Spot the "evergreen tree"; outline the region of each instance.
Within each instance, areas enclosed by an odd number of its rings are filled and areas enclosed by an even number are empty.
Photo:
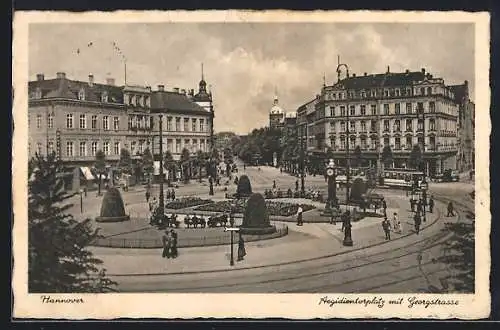
[[[146,148],[143,153],[142,158],[141,164],[142,169],[146,174],[148,178],[148,186],[149,186],[151,182],[151,176],[154,172],[154,161],[153,156],[149,148]]]
[[[123,148],[122,148],[120,152],[120,159],[118,165],[119,169],[124,173],[129,174],[132,172],[132,161],[130,153],[127,149]]]
[[[198,150],[196,155],[196,159],[198,171],[199,181],[201,184],[202,180],[202,170],[205,165],[206,161],[206,155],[200,150]]]
[[[98,195],[101,195],[101,193],[102,175],[106,173],[106,157],[103,151],[102,150],[98,150],[95,156],[95,164],[94,166],[97,172],[98,176]]]
[[[97,230],[93,230],[90,219],[79,222],[74,219],[72,215],[66,213],[72,205],[65,202],[70,196],[64,190],[62,163],[56,160],[54,155],[49,155],[47,159],[37,155],[30,162],[29,170],[28,199],[28,289],[29,293],[96,293],[114,291],[116,283],[107,278],[104,269],[100,267],[102,261],[94,257],[86,248],[94,240],[99,237]]]
[[[411,152],[408,160],[408,164],[410,168],[416,169],[420,169],[423,159],[421,150],[419,146],[418,145],[414,145]]]
[[[387,145],[383,148],[381,157],[382,163],[385,167],[389,167],[393,160],[393,154],[391,149],[389,145]]]
[[[181,153],[180,162],[181,163],[184,180],[185,183],[189,182],[190,177],[189,175],[190,157],[190,153],[188,149],[186,148],[184,148]]]

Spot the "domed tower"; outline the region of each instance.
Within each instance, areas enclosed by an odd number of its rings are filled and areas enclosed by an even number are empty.
[[[285,114],[283,110],[279,105],[279,102],[278,97],[276,92],[275,94],[274,101],[269,114],[269,124],[270,128],[280,128],[283,126],[284,122]]]
[[[201,65],[201,79],[199,83],[199,89],[197,94],[192,97],[193,101],[200,106],[210,113],[209,121],[207,124],[210,129],[210,148],[214,147],[214,118],[215,116],[213,104],[212,93],[210,89],[207,93],[207,84],[204,78],[203,63]]]

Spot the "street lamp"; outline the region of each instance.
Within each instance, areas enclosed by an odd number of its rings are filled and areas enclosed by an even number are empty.
[[[79,189],[80,201],[80,208],[82,214],[83,212],[83,194],[84,190],[83,189]]]
[[[300,167],[301,174],[300,172],[301,178],[301,196],[304,197],[305,195],[305,180],[304,165],[305,159],[304,146],[302,141],[301,140],[300,159]]]
[[[164,193],[163,180],[164,182],[163,173],[163,151],[162,130],[162,119],[163,115],[161,113],[159,116],[159,140],[160,165],[159,163],[160,168],[159,169],[160,179],[159,186],[160,184],[159,199],[159,211],[163,219],[164,211]]]
[[[235,222],[234,217],[232,210],[233,205],[231,205],[231,210],[229,215],[229,219],[230,227],[226,227],[225,226],[224,231],[229,231],[231,232],[230,241],[230,246],[231,250],[230,257],[230,266],[234,266],[234,251],[233,247],[234,239],[234,232],[239,232],[240,228],[234,226]]]

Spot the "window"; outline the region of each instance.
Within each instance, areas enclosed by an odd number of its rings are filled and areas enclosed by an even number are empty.
[[[366,149],[367,147],[367,141],[366,137],[361,137],[360,142],[361,140],[361,147],[362,149]]]
[[[188,131],[189,129],[189,120],[190,119],[186,118],[184,120],[184,128],[183,126],[184,131]]]
[[[48,150],[49,154],[52,154],[54,151],[54,143],[53,141],[49,141],[48,144]]]
[[[389,130],[389,120],[384,120],[383,125],[384,123],[384,132],[388,132]]]
[[[419,119],[417,123],[417,131],[423,131],[424,127],[424,121],[420,119]]]
[[[385,97],[389,97],[389,90],[384,90],[384,95]]]
[[[78,95],[78,100],[85,100],[85,91],[83,88],[79,90]]]
[[[84,114],[80,114],[79,119],[79,128],[82,129],[86,129],[86,115]]]
[[[372,150],[376,150],[377,148],[378,143],[377,138],[373,137],[372,137],[370,141],[371,141],[371,148]]]
[[[406,103],[406,114],[411,114],[412,112],[412,103]]]
[[[132,141],[131,144],[131,154],[133,155],[137,153],[136,148],[136,141]]]
[[[205,142],[204,140],[200,140],[200,147],[201,151],[205,151]]]
[[[429,137],[430,147],[431,150],[435,150],[436,146],[435,138],[436,137],[433,136]]]
[[[86,142],[85,141],[81,141],[79,147],[79,156],[81,157],[85,157],[87,152]]]
[[[366,123],[365,121],[361,121],[361,132],[366,132]]]
[[[351,121],[350,124],[350,132],[356,132],[356,123],[353,121]]]
[[[346,144],[345,137],[341,137],[340,140],[340,148],[342,149],[346,149]]]
[[[67,114],[66,117],[66,126],[68,129],[72,129],[73,127],[73,114]]]
[[[395,148],[396,150],[400,150],[401,148],[401,139],[398,137],[396,137],[395,140]]]
[[[175,151],[176,153],[180,153],[181,149],[181,141],[180,139],[176,139],[176,144]]]
[[[139,140],[138,146],[138,150],[140,154],[143,154],[144,150],[144,142],[142,139],[140,142]]]
[[[145,107],[149,107],[150,105],[149,98],[148,96],[144,96],[144,105]]]
[[[119,155],[120,153],[120,142],[114,142],[114,153],[115,155]]]
[[[198,147],[198,141],[195,139],[193,139],[192,142],[192,149],[194,152],[197,151]]]
[[[97,115],[92,115],[91,120],[91,128],[95,130],[96,128],[97,130]]]
[[[424,151],[423,144],[424,144],[423,141],[423,137],[418,137],[417,140],[417,142],[421,150]]]
[[[353,136],[351,136],[349,140],[350,140],[350,147],[351,149],[355,149],[356,143],[356,138]]]
[[[39,142],[37,144],[37,153],[40,155],[42,155],[42,150],[43,152],[42,148],[42,144],[43,143]]]
[[[370,127],[370,131],[372,132],[376,132],[376,122],[375,120],[371,120]]]
[[[172,152],[173,152],[173,143],[172,139],[167,139],[167,151]]]
[[[340,116],[346,116],[346,110],[345,106],[340,106]]]
[[[129,116],[128,119],[128,127],[129,131],[131,128],[132,130],[133,124],[132,116]]]
[[[193,118],[192,121],[192,131],[195,132],[197,131],[197,120]]]
[[[420,114],[424,112],[424,109],[423,102],[418,102],[417,105],[417,114]]]
[[[48,128],[53,128],[54,124],[54,114],[50,113],[49,115],[48,113],[47,120],[47,124]]]
[[[334,117],[335,115],[335,108],[336,107],[332,106],[330,108],[330,117]]]
[[[394,131],[399,132],[400,130],[400,120],[395,120],[394,125]]]
[[[110,153],[109,142],[107,141],[106,140],[103,144],[103,151],[105,155],[109,155]]]
[[[352,105],[350,107],[350,116],[355,116],[356,114],[355,107],[356,106]]]
[[[103,128],[103,130],[109,130],[109,117],[107,116],[103,116],[102,124]]]
[[[435,131],[435,119],[429,119],[429,130],[431,131]]]
[[[97,152],[98,148],[98,143],[97,141],[93,141],[91,144],[91,150],[92,156],[95,156]]]
[[[412,138],[411,136],[407,136],[406,139],[406,149],[410,150],[412,147]]]
[[[384,115],[389,115],[389,104],[384,104],[383,107],[384,111]]]
[[[432,88],[430,87],[427,88],[427,93],[428,95],[432,95]]]
[[[364,98],[366,98],[366,92],[364,91],[361,92],[361,97]]]
[[[372,104],[371,107],[371,115],[376,115],[377,113],[377,109],[375,104]]]
[[[69,157],[73,157],[74,150],[73,148],[74,146],[72,141],[68,141],[67,143],[66,141],[66,155]]]
[[[36,125],[39,130],[41,127],[42,118],[41,114],[37,114],[36,119]]]
[[[115,131],[119,130],[119,117],[115,116],[113,119],[113,127]]]
[[[101,96],[101,102],[105,103],[108,102],[108,94],[106,91],[102,93]]]
[[[395,106],[395,114],[398,115],[400,114],[400,103],[396,103]]]
[[[389,144],[390,142],[388,137],[385,137],[383,141],[384,145],[385,146],[389,146]]]
[[[346,130],[346,123],[342,121],[340,124],[341,130],[343,132],[347,131]]]
[[[176,125],[175,129],[176,131],[180,131],[180,118],[176,118]]]
[[[189,139],[185,139],[184,144],[184,148],[188,149],[190,152],[191,150],[190,140]]]
[[[423,88],[420,88],[420,93],[421,95],[425,95],[425,88],[421,87]]]
[[[173,119],[172,121],[172,117],[167,117],[167,131],[171,131],[173,130],[172,123]]]
[[[396,89],[395,92],[395,94],[398,98],[400,95],[400,89]]]
[[[335,130],[335,123],[336,122],[332,121],[330,123],[330,131],[334,132]]]
[[[432,113],[436,112],[435,111],[435,103],[436,102],[433,101],[429,102],[429,111]]]
[[[412,119],[407,119],[406,122],[406,131],[413,131]]]
[[[361,116],[365,116],[366,114],[366,105],[361,105],[360,108]]]
[[[204,132],[205,130],[204,124],[204,120],[202,119],[200,119],[200,132]]]

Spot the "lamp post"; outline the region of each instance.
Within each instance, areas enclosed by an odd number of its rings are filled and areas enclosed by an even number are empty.
[[[83,191],[84,193],[83,189],[81,189],[79,190],[80,200],[80,208],[82,214],[83,212]]]
[[[425,130],[425,110],[422,105],[418,110],[418,114],[419,118],[422,118],[422,132],[423,136],[422,143],[422,160],[424,165],[423,172],[423,179],[421,184],[422,194],[422,201],[421,199],[423,214],[423,222],[426,222],[426,213],[425,206],[426,208],[427,188],[428,190],[426,177],[427,175],[427,168],[425,160],[425,137],[426,139]]]
[[[160,166],[159,171],[160,176],[159,189],[160,187],[159,196],[159,210],[162,217],[163,217],[164,213],[164,193],[163,180],[164,182],[163,173],[163,151],[162,130],[162,120],[163,116],[161,113],[159,116],[159,144],[160,162]]]
[[[346,210],[348,210],[349,202],[349,191],[350,169],[350,133],[349,129],[350,123],[350,109],[346,109],[346,119],[347,117],[346,124],[346,176]]]
[[[304,163],[305,159],[304,146],[301,140],[300,159],[300,166],[301,184],[301,196],[304,197],[305,195],[305,182]]]
[[[234,266],[234,252],[233,245],[234,241],[233,234],[235,232],[239,232],[240,230],[240,228],[236,227],[234,227],[234,217],[232,211],[230,211],[229,217],[230,227],[226,227],[225,226],[224,231],[230,231],[231,234],[230,239],[231,252],[230,253],[230,266]]]

